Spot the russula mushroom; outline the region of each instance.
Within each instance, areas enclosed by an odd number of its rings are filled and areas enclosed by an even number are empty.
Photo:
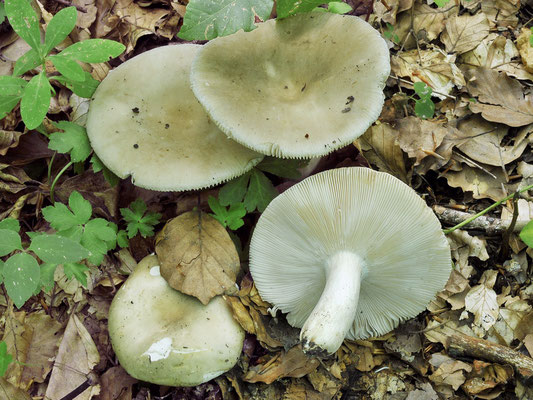
[[[140,262],[113,299],[109,313],[109,332],[113,348],[121,364],[130,375],[137,379],[157,384],[171,386],[194,386],[210,380],[232,368],[239,358],[243,346],[244,332],[240,326],[233,318],[230,308],[221,296],[215,297],[206,307],[196,299],[171,288],[160,275],[157,256],[148,256]]]
[[[297,15],[281,20],[270,20],[260,24],[257,29],[250,32],[240,31],[232,35],[214,39],[205,45],[194,60],[191,70],[191,82],[194,93],[212,119],[228,137],[263,154],[285,158],[310,158],[324,155],[346,145],[365,132],[380,114],[384,100],[383,88],[390,71],[389,52],[386,42],[375,29],[358,17],[317,12]]]
[[[259,162],[263,156],[228,139],[209,118],[190,89],[189,73],[192,61],[201,46],[189,44],[160,47],[143,53],[127,61],[109,73],[96,90],[90,105],[87,122],[87,133],[95,153],[108,168],[121,178],[130,176],[135,185],[149,189],[165,191],[180,191],[209,187],[243,174]]]
[[[326,171],[312,176],[293,186],[272,201],[261,216],[253,233],[250,248],[250,271],[261,297],[286,314],[290,325],[302,328],[300,338],[306,351],[310,354],[334,353],[345,339],[362,339],[387,333],[401,322],[419,314],[444,286],[451,272],[450,249],[437,218],[416,192],[392,175],[358,167],[351,167]]]

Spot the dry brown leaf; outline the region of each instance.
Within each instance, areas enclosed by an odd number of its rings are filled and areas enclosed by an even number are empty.
[[[447,52],[461,54],[471,50],[478,46],[481,41],[489,35],[489,24],[486,17],[483,13],[479,13],[472,16],[468,15],[457,16],[453,16],[447,20],[445,30],[441,37],[441,41],[445,44]]]
[[[0,377],[0,399],[5,400],[32,400],[32,398],[27,392],[20,389],[13,385],[9,382],[4,379],[5,378]]]
[[[13,148],[17,146],[19,142],[19,139],[23,132],[13,131],[0,130],[0,155],[6,155],[9,148]]]
[[[473,364],[473,368],[462,388],[467,394],[478,397],[482,399],[495,399],[503,392],[503,388],[497,386],[499,385],[506,384],[509,379],[513,378],[514,374],[513,368],[508,365],[492,364],[478,360],[474,360]]]
[[[400,53],[391,57],[391,70],[397,76],[409,78],[413,82],[418,82],[422,81],[431,86],[434,91],[434,96],[444,98],[444,97],[435,92],[449,94],[455,86],[461,87],[466,85],[463,74],[455,64],[456,55],[446,54],[439,49],[431,50],[421,50],[416,49],[409,51]]]
[[[184,293],[198,298],[203,304],[207,305],[212,297],[223,294],[236,294],[238,290],[235,280],[240,269],[239,257],[234,244],[226,230],[220,223],[206,213],[195,211],[191,211],[183,214],[169,221],[156,238],[156,250],[161,266],[161,274],[167,281],[171,287]]]
[[[100,400],[117,400],[121,394],[127,396],[129,393],[129,397],[131,400],[132,392],[132,385],[138,381],[133,378],[120,366],[116,366],[108,369],[100,378],[101,389]]]
[[[419,334],[397,334],[384,343],[384,348],[391,352],[399,354],[401,359],[407,362],[412,362],[415,357],[414,353],[418,353],[422,349],[422,345]]]
[[[523,341],[526,348],[529,353],[529,356],[533,358],[533,333],[529,333],[524,339]]]
[[[95,0],[73,0],[72,5],[78,6],[84,9],[85,13],[78,10],[78,15],[76,21],[76,26],[82,29],[90,28],[96,19],[97,12],[97,8],[95,4]]]
[[[387,8],[383,2],[376,2],[374,5],[374,12],[378,19],[390,24],[395,25],[396,23],[396,18],[398,13],[408,10],[412,8],[414,1],[412,0],[387,0]]]
[[[466,72],[467,82],[467,86],[471,95],[478,97],[479,102],[470,102],[470,109],[475,113],[480,113],[487,121],[498,122],[511,126],[516,127],[527,125],[533,123],[533,104],[530,98],[524,98],[523,89],[519,83],[503,74],[486,68],[474,68]]]
[[[405,400],[438,400],[439,398],[438,394],[435,391],[429,382],[425,382],[420,385],[420,389],[415,390],[410,392]]]
[[[486,270],[480,279],[479,284],[471,288],[465,299],[465,309],[475,315],[474,324],[480,326],[487,330],[495,324],[499,315],[499,307],[496,293],[493,289],[498,273],[496,270]]]
[[[474,168],[463,164],[461,171],[449,171],[442,175],[447,179],[449,185],[453,187],[460,187],[464,191],[468,191],[472,192],[475,199],[490,198],[496,201],[498,201],[508,195],[507,191],[502,190],[502,186],[506,181],[506,177],[501,169],[496,167],[487,167],[486,169],[489,173],[477,168]]]
[[[342,382],[336,378],[322,366],[307,375],[307,379],[318,393],[322,394],[324,399],[327,400],[334,398],[335,395],[340,394],[341,387],[344,386]]]
[[[459,320],[460,311],[449,311],[439,315],[441,322],[434,320],[430,321],[425,329],[424,334],[429,341],[433,343],[440,343],[443,345],[447,345],[448,337],[459,332],[469,336],[476,336],[468,324],[461,323]]]
[[[533,72],[533,48],[530,44],[529,39],[531,35],[531,30],[526,28],[522,28],[520,35],[517,37],[516,41],[522,62],[525,68],[529,72]]]
[[[96,364],[101,360],[96,346],[86,328],[76,315],[72,314],[66,328],[56,357],[54,366],[45,395],[48,400],[60,400],[87,380],[87,376],[92,370]],[[99,385],[91,386],[76,398],[76,400],[90,400],[95,395],[99,394]]]
[[[454,359],[442,354],[435,353],[431,355],[430,364],[437,368],[429,378],[430,380],[438,384],[444,384],[452,386],[453,390],[458,390],[460,386],[466,381],[465,373],[472,371],[472,366],[466,363]]]
[[[317,392],[311,387],[303,380],[291,380],[288,385],[286,390],[283,394],[282,400],[328,400],[332,398],[326,394],[321,393]],[[277,398],[268,398],[268,400],[277,400]]]
[[[520,0],[481,0],[481,10],[487,17],[491,23],[492,26],[497,26],[506,29],[517,27],[518,19],[517,13],[518,13],[520,6]]]
[[[456,147],[473,160],[486,164],[499,167],[504,166],[520,157],[530,142],[533,125],[528,125],[518,131],[514,139],[513,145],[506,146],[501,143],[508,133],[508,127],[501,125],[497,125],[486,121],[477,115],[461,123],[458,127],[462,132],[468,132],[468,136],[461,141]]]
[[[413,11],[409,10],[402,13],[397,17],[397,24],[395,27],[395,32],[406,49],[416,48],[416,42],[410,33],[411,27],[420,42],[422,40],[429,42],[437,38],[443,30],[445,26],[445,21],[451,11],[444,11],[441,9],[433,8],[423,2],[416,2]]]
[[[96,2],[97,12],[96,19],[95,23],[93,27],[95,35],[94,34],[95,38],[100,38],[105,37],[120,23],[120,18],[111,12],[115,6],[116,0],[99,0]]]
[[[287,352],[283,351],[274,355],[265,356],[261,359],[261,363],[250,368],[243,378],[243,380],[251,383],[262,382],[269,384],[280,378],[287,377],[299,378],[304,376],[315,370],[320,364],[318,359],[305,355],[299,346],[295,346]]]
[[[404,155],[398,143],[398,132],[387,123],[382,123],[374,125],[366,131],[364,135],[357,140],[358,147],[369,163],[377,166],[378,170],[389,173],[408,183],[408,175],[404,159]]]
[[[517,339],[517,334],[523,334],[523,332],[517,332],[517,329],[522,320],[531,312],[532,308],[526,301],[515,298],[506,301],[505,307],[500,308],[499,318],[489,333],[489,338],[497,342],[501,343],[503,342],[509,346],[510,346],[514,339]],[[528,324],[526,320],[524,324]]]

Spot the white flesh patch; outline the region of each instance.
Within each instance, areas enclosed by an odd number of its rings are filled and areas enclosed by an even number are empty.
[[[155,276],[160,276],[160,266],[155,266],[150,269],[150,275]]]
[[[171,351],[172,339],[168,337],[160,340],[160,341],[153,343],[147,351],[142,355],[148,355],[151,362],[159,361],[159,360],[168,358]]]

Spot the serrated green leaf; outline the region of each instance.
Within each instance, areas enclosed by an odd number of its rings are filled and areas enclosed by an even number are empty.
[[[332,13],[339,14],[345,14],[351,11],[352,11],[352,7],[348,4],[342,2],[332,1],[334,2],[329,2],[328,7],[328,11]]]
[[[59,53],[58,55],[83,62],[92,63],[101,63],[109,61],[109,60],[118,56],[125,51],[125,47],[123,44],[111,40],[101,39],[90,39],[79,42],[76,42]]]
[[[76,81],[70,80],[63,76],[57,76],[52,78],[62,83],[75,93],[77,95],[84,98],[91,98],[94,93],[100,82],[93,78],[90,73],[84,70],[85,76],[83,81]]]
[[[243,202],[238,204],[234,204],[229,207],[227,221],[227,226],[232,230],[236,230],[245,224],[242,218],[246,215],[246,210]]]
[[[35,50],[40,51],[41,47],[41,38],[39,26],[40,26],[35,12],[31,5],[30,1],[24,0],[5,0],[4,4],[5,6],[5,11],[10,24],[15,32]]]
[[[57,151],[61,153],[69,153],[72,161],[76,163],[86,161],[92,150],[85,128],[69,121],[61,121],[53,125],[65,132],[53,132],[50,136],[49,148]]]
[[[26,301],[30,298],[39,284],[40,280],[40,269],[38,264],[34,257],[26,253],[18,253],[9,258],[5,263],[3,272],[4,278],[4,285],[9,296],[17,307],[18,308],[22,307]]]
[[[226,225],[225,220],[226,222],[227,216],[227,209],[221,205],[219,201],[214,197],[209,195],[208,200],[208,204],[210,208],[213,212],[214,214],[213,216],[225,227]]]
[[[130,203],[129,207],[135,216],[135,220],[139,221],[147,210],[147,206],[143,200],[141,199],[136,199],[136,200],[131,203]]]
[[[29,250],[33,251],[38,257],[46,263],[56,264],[73,263],[89,257],[92,254],[80,244],[70,238],[57,235],[40,235],[33,238],[30,245]]]
[[[40,283],[41,287],[43,287],[46,292],[50,292],[54,285],[54,275],[57,265],[53,264],[43,263],[40,268]]]
[[[50,101],[52,96],[51,91],[51,87],[44,71],[32,78],[25,88],[20,107],[22,119],[28,129],[34,129],[41,124],[47,113],[50,105]]]
[[[7,345],[4,341],[0,341],[0,377],[4,376],[8,368],[9,364],[13,361],[13,357],[9,354],[7,352]]]
[[[68,209],[66,205],[57,202],[52,206],[48,206],[42,209],[42,213],[44,217],[56,231],[64,231],[73,228],[79,224],[78,220],[74,214]]]
[[[217,37],[231,34],[241,29],[247,32],[255,29],[255,17],[258,16],[261,20],[265,21],[269,18],[273,5],[273,0],[190,0],[187,6],[182,28],[178,34],[179,37],[185,40],[210,40]]]
[[[89,259],[90,262],[95,265],[99,265],[103,262],[103,257],[108,251],[108,242],[114,242],[116,239],[116,233],[114,229],[109,226],[109,222],[101,218],[97,218],[90,221],[86,224],[81,241],[82,245],[91,251],[92,255]]]
[[[278,193],[269,179],[260,171],[254,168],[250,177],[250,182],[248,190],[244,199],[244,204],[247,211],[252,212],[257,208],[258,211],[263,212],[272,199],[278,195]]]
[[[117,234],[117,244],[122,248],[130,247],[129,246],[129,241],[127,236],[127,232],[124,230],[119,230]]]
[[[77,220],[79,224],[86,224],[89,220],[92,215],[92,207],[89,201],[83,198],[83,197],[78,191],[73,191],[69,197],[69,206]]]
[[[18,232],[20,231],[20,225],[19,221],[13,218],[7,218],[1,221],[0,222],[0,229],[6,229]]]
[[[18,77],[3,75],[5,76],[0,76],[0,92],[2,97],[7,97],[12,96],[20,98],[24,95],[24,90],[28,83],[28,82],[21,78],[16,78]]]
[[[434,116],[435,106],[431,99],[421,99],[415,101],[415,114],[419,117],[423,119],[429,119],[433,117]]]
[[[120,211],[124,219],[127,223],[128,238],[133,238],[138,233],[140,233],[142,237],[152,236],[154,233],[153,227],[158,224],[162,214],[149,212],[145,215],[144,214],[148,208],[142,199],[138,199],[130,204],[130,208],[121,208]]]
[[[525,244],[531,248],[533,248],[533,220],[531,220],[521,231],[519,235],[521,239]]]
[[[34,49],[31,49],[23,55],[16,61],[13,73],[14,76],[18,76],[22,75],[28,71],[37,67],[43,63],[43,60],[38,52]]]
[[[247,190],[250,177],[250,172],[241,176],[226,183],[220,190],[218,195],[218,199],[221,205],[226,206],[233,204],[241,203],[243,200]]]
[[[45,35],[44,54],[48,54],[52,49],[63,41],[75,27],[77,16],[77,12],[75,7],[68,7],[61,10],[55,14],[48,24]]]
[[[15,250],[22,250],[21,239],[18,232],[8,229],[0,229],[0,257],[8,254]]]
[[[81,283],[85,287],[87,287],[87,274],[86,274],[89,270],[86,266],[78,263],[68,263],[63,265],[63,269],[65,274],[68,279],[76,278],[77,281]]]
[[[74,60],[60,55],[53,56],[49,56],[48,58],[54,65],[59,72],[68,79],[72,81],[79,82],[83,82],[85,79],[85,72],[81,66]]]
[[[97,156],[93,154],[90,161],[92,165],[93,169],[95,173],[102,171],[104,177],[109,184],[113,187],[117,185],[120,180],[121,179],[117,176],[106,167],[105,166]]]
[[[287,16],[299,13],[310,12],[316,7],[329,2],[326,0],[279,0],[275,3],[277,4],[276,9],[278,19],[286,18]]]
[[[301,172],[297,169],[304,167],[308,162],[308,160],[286,159],[282,159],[271,157],[266,157],[263,161],[256,166],[256,168],[280,177],[291,179],[297,179],[301,177]]]

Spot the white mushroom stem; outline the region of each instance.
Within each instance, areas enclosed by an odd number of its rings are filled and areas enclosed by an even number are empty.
[[[353,324],[357,308],[359,298],[361,278],[364,266],[363,260],[357,254],[347,251],[337,253],[328,259],[325,265],[326,275],[326,284],[320,299],[303,326],[300,335],[304,350],[308,353],[321,353],[325,351],[330,354],[336,351],[342,343],[347,333]]]

